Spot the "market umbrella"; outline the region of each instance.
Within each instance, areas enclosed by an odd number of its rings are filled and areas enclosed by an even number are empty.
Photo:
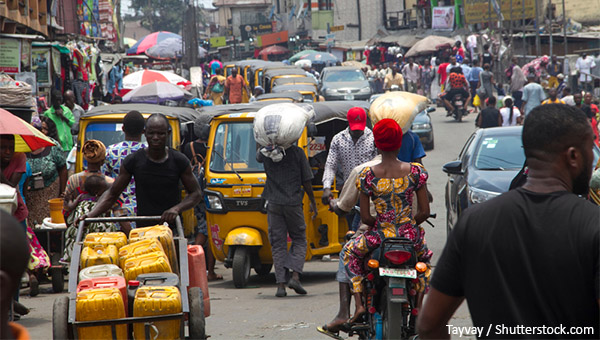
[[[307,54],[314,53],[319,53],[318,51],[312,50],[304,50],[299,52],[298,52],[288,59],[291,62],[289,63],[294,63],[300,59],[303,56]]]
[[[290,51],[286,48],[278,45],[274,45],[265,48],[259,52],[259,56],[282,54],[290,53],[288,52]]]
[[[336,56],[330,53],[324,52],[315,52],[317,53],[312,53],[304,54],[306,55],[300,57],[300,60],[310,60],[313,64],[315,63],[319,63],[334,64],[340,61]]]
[[[15,152],[30,152],[43,147],[55,145],[50,138],[46,136],[40,131],[22,119],[14,115],[8,111],[0,108],[0,134],[11,134],[15,136]]]
[[[180,35],[174,33],[163,31],[158,31],[160,32],[155,32],[148,35],[142,38],[130,48],[127,51],[127,55],[138,55],[143,53],[150,48],[155,45],[166,39],[171,38],[177,38],[181,39]]]
[[[187,82],[186,79],[172,72],[152,70],[140,70],[142,71],[137,71],[128,75],[123,78],[123,89],[134,89],[139,87],[143,85],[155,82],[163,82],[170,83],[176,85],[182,82]]]
[[[171,37],[161,41],[155,45],[146,50],[145,54],[152,58],[159,59],[170,59],[177,58],[182,56],[182,41],[181,37]]]
[[[175,85],[165,82],[152,82],[154,83],[147,84],[137,88],[127,93],[123,98],[123,102],[140,103],[162,103],[168,100],[179,100],[183,98],[192,99],[193,97],[191,93]]]
[[[124,37],[123,40],[124,45],[130,47],[134,46],[137,42],[138,41],[132,38]]]
[[[439,36],[432,35],[424,38],[415,43],[408,51],[405,55],[405,57],[417,56],[419,55],[432,53],[438,50],[440,46],[447,44],[453,45],[455,42],[455,40],[450,38]]]
[[[342,66],[349,66],[359,68],[367,67],[370,71],[371,67],[370,66],[363,63],[359,61],[353,60],[349,60],[351,61],[346,61],[342,62]]]

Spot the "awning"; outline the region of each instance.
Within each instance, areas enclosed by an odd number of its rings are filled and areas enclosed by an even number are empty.
[[[334,47],[335,48],[342,48],[348,50],[364,50],[365,46],[369,45],[368,44],[369,39],[364,39],[366,40],[354,41],[336,41]]]
[[[387,36],[377,39],[379,42],[386,43],[394,43],[402,47],[411,48],[417,41],[421,40],[414,35],[409,35],[405,34],[403,35],[391,35]]]

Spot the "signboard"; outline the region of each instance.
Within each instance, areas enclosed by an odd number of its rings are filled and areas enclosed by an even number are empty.
[[[332,47],[334,46],[335,38],[335,34],[331,33],[330,34],[326,34],[326,38],[325,43],[327,47]]]
[[[226,46],[226,37],[224,36],[219,36],[217,37],[211,37],[210,40],[210,44],[211,48],[216,48]]]
[[[50,86],[50,64],[51,66],[50,57],[50,48],[32,48],[32,69],[36,74],[38,85],[42,87]]]
[[[262,35],[257,38],[257,46],[260,47],[264,47],[272,45],[281,43],[289,41],[288,40],[288,32],[287,30],[285,31]]]
[[[0,72],[11,73],[19,73],[21,64],[21,46],[20,41],[16,39],[2,38],[0,41]]]
[[[345,25],[337,25],[339,26],[334,26],[330,27],[330,31],[332,32],[339,31],[343,31],[345,27],[343,26]]]
[[[498,21],[499,19],[496,6],[492,1],[491,11],[489,0],[463,0],[464,2],[465,20],[467,24],[485,23],[490,21],[490,12],[491,12],[491,21]],[[535,0],[512,0],[513,14],[512,20],[530,19],[535,17]],[[510,9],[511,0],[496,0],[498,6],[501,11],[504,20],[511,20]]]
[[[272,23],[263,23],[261,24],[254,24],[240,25],[240,31],[242,40],[247,40],[251,37],[273,32],[273,27],[274,27]]]
[[[455,6],[448,6],[446,7],[433,7],[432,28],[435,30],[445,30],[452,31],[454,27],[455,17]]]

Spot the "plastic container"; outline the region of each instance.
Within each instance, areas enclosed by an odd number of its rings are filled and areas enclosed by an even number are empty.
[[[134,301],[134,310],[133,317],[150,316],[156,316],[170,314],[181,313],[182,309],[180,292],[177,287],[157,286],[142,286],[137,290]],[[180,334],[180,330],[182,326],[180,320],[169,320],[165,321],[154,322],[155,329],[151,330],[150,339],[179,339]],[[134,339],[145,339],[144,334],[144,326],[142,322],[139,324],[134,324]],[[154,332],[158,330],[158,335]]]
[[[152,273],[142,274],[137,276],[136,281],[139,281],[141,286],[174,286],[179,287],[179,276],[173,273],[161,272],[163,273]]]
[[[101,245],[97,245],[93,247],[84,247],[82,251],[81,256],[80,269],[96,265],[107,264],[118,264],[118,251],[115,245],[110,245],[105,246]]]
[[[141,240],[124,246],[119,249],[119,265],[124,269],[124,264],[127,259],[140,255],[155,252],[161,252],[166,254],[160,242],[155,238],[151,238],[149,239]]]
[[[198,287],[202,289],[204,304],[204,313],[207,318],[210,314],[210,302],[205,256],[202,246],[196,245],[189,245],[187,249],[189,277],[189,288],[194,287]]]
[[[116,288],[99,288],[80,291],[77,295],[76,300],[76,321],[94,321],[112,319],[125,318],[125,312],[123,300],[121,292]],[[95,327],[86,327],[78,328],[78,339],[112,339],[111,326],[97,326]],[[127,325],[120,325],[116,327],[117,339],[127,339]]]
[[[177,268],[176,254],[173,239],[173,235],[171,230],[168,226],[162,225],[157,225],[149,227],[132,229],[129,236],[129,242],[131,243],[151,238],[155,238],[159,240],[168,258],[172,268]]]
[[[119,250],[123,246],[127,244],[127,237],[124,233],[120,232],[102,232],[98,233],[93,233],[87,234],[82,245],[90,247],[97,245],[111,245],[109,244],[115,245]]]
[[[4,210],[12,215],[16,209],[18,204],[17,192],[16,189],[6,184],[0,184],[0,209]]]
[[[49,200],[48,200],[50,211],[50,215],[52,223],[58,223],[56,224],[65,223],[64,217],[62,212],[63,208],[63,199],[61,198],[53,198]]]
[[[83,280],[79,282],[76,292],[78,293],[82,291],[90,289],[109,288],[117,288],[122,296],[123,306],[127,311],[128,301],[127,286],[124,278],[119,276],[113,276],[111,277],[101,277]]]
[[[124,273],[126,281],[134,280],[141,274],[149,273],[172,272],[169,262],[164,253],[158,252],[152,252],[154,253],[145,254],[133,257],[126,260],[124,264]]]
[[[140,282],[136,280],[131,280],[129,281],[128,282],[127,290],[128,304],[128,316],[133,316],[133,309],[136,292],[140,286]]]
[[[82,269],[79,273],[79,280],[81,281],[89,279],[104,277],[108,277],[117,276],[124,277],[123,270],[116,265],[112,264],[105,264],[103,265],[96,265],[92,266]]]

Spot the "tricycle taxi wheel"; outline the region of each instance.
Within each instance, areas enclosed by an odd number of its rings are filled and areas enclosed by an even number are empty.
[[[189,304],[189,331],[190,339],[198,340],[202,340],[206,339],[205,330],[205,321],[203,301],[203,293],[200,287],[193,287],[188,290]]]
[[[51,267],[50,270],[51,277],[52,283],[52,288],[54,293],[62,293],[64,289],[64,279],[62,267]]]
[[[53,340],[73,339],[72,329],[68,323],[68,316],[69,298],[66,296],[62,296],[55,299],[53,306],[52,325]]]
[[[236,288],[244,288],[247,284],[249,279],[251,266],[250,255],[249,249],[246,247],[236,247],[233,258],[233,278],[234,284]]]
[[[268,264],[262,263],[261,262],[260,267],[255,268],[255,272],[259,275],[264,276],[269,274],[273,266],[273,264]]]

